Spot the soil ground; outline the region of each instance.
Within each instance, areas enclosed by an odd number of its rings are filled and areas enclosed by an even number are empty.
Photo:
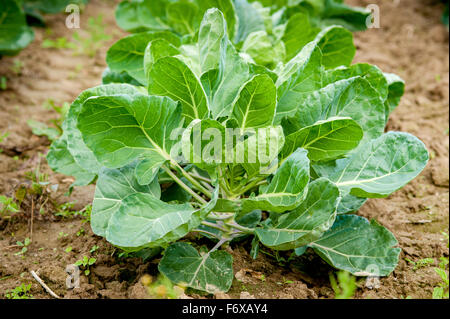
[[[21,212],[8,219],[0,219],[0,299],[5,292],[23,283],[31,285],[31,294],[36,298],[52,298],[31,276],[29,271],[34,270],[55,293],[64,298],[144,298],[148,297],[139,279],[145,274],[157,275],[157,260],[144,263],[141,259],[120,257],[117,251],[102,238],[95,236],[81,217],[55,217],[59,205],[69,202],[74,202],[74,210],[81,210],[92,201],[94,186],[76,188],[70,197],[65,196],[72,179],[53,173],[42,156],[46,154],[50,143],[47,138],[35,136],[27,124],[29,119],[45,122],[58,118],[58,113],[42,107],[50,98],[58,105],[73,101],[81,91],[99,84],[105,65],[105,53],[108,47],[124,34],[115,26],[114,15],[115,1],[91,0],[81,15],[81,36],[88,36],[84,28],[89,17],[103,16],[106,32],[111,36],[92,57],[82,54],[75,54],[76,49],[48,49],[41,47],[45,38],[72,37],[74,31],[65,27],[65,14],[46,16],[48,26],[52,33],[43,28],[35,28],[36,40],[17,56],[0,59],[0,75],[6,76],[8,88],[0,93],[0,132],[9,134],[0,144],[0,195],[12,196],[19,190],[30,189],[30,172],[46,174],[51,185],[59,184],[56,192],[47,187],[43,195],[27,194],[21,206]],[[432,265],[415,270],[406,259],[416,261],[426,258],[448,257],[448,245],[441,232],[448,232],[449,222],[449,89],[449,61],[448,32],[440,21],[443,10],[442,2],[430,0],[384,0],[378,2],[381,16],[381,28],[355,34],[355,42],[358,48],[356,62],[366,62],[377,65],[384,71],[398,74],[407,81],[406,94],[389,122],[388,129],[409,132],[419,137],[429,149],[432,157],[429,165],[419,177],[400,191],[385,199],[370,200],[358,213],[363,216],[376,219],[394,233],[402,250],[398,267],[388,278],[382,278],[378,289],[366,289],[363,280],[359,281],[355,298],[430,298],[440,279],[433,269]],[[272,256],[260,254],[256,261],[249,257],[250,243],[246,241],[228,248],[233,255],[236,278],[229,293],[215,298],[241,297],[270,298],[333,298],[334,294],[329,283],[328,274],[332,269],[317,258],[311,257],[299,258],[289,263],[277,262]],[[66,267],[84,256],[96,257],[89,276],[81,275],[81,288],[70,290],[66,288]],[[15,243],[29,237],[32,241],[25,255],[16,255],[21,249]],[[373,0],[351,0],[350,4],[366,6]],[[19,70],[12,70],[15,60],[24,64]],[[194,298],[212,297],[191,293]],[[99,246],[96,251],[90,253],[92,246]]]

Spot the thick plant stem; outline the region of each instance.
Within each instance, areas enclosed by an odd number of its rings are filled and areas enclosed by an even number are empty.
[[[163,167],[163,168],[170,177],[179,185],[190,194],[198,201],[203,204],[207,204],[207,201],[200,196],[196,193],[180,179],[168,168],[164,166]]]
[[[194,229],[193,232],[197,232],[199,233],[208,235],[215,238],[219,240],[221,239],[218,235],[201,229]]]
[[[212,198],[212,193],[203,186],[192,176],[187,172],[177,163],[175,164],[173,164],[181,173],[189,182],[193,184],[195,188],[196,188],[204,194],[209,198]]]
[[[228,232],[225,228],[219,227],[221,226],[214,223],[212,223],[205,221],[204,220],[201,224],[208,227],[216,229],[224,233],[228,233]]]
[[[221,247],[221,246],[232,239],[229,238],[222,238],[211,250],[208,254],[209,254],[215,251]]]
[[[257,186],[262,185],[267,183],[268,182],[263,179],[265,178],[259,178],[254,181],[246,186],[246,187],[238,192],[238,196],[240,196],[244,194],[248,191]]]
[[[248,228],[240,225],[233,221],[234,222],[225,222],[225,226],[226,225],[230,227],[238,230],[244,233],[252,234],[254,233],[254,229]]]

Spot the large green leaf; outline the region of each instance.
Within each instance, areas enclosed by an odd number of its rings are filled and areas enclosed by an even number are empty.
[[[247,38],[243,44],[241,51],[243,53],[248,54],[257,65],[265,66],[272,69],[273,68],[285,60],[286,51],[284,43],[270,35],[268,35],[266,31],[257,31],[251,33]]]
[[[93,176],[97,175],[101,167],[101,165],[96,158],[93,153],[86,145],[83,140],[81,133],[77,128],[78,118],[82,108],[83,103],[89,98],[95,96],[99,96],[121,94],[127,94],[132,95],[140,93],[135,87],[125,84],[110,84],[96,87],[87,90],[80,94],[72,104],[68,112],[66,119],[63,124],[64,133],[60,141],[55,141],[50,150],[47,157],[52,168],[59,172],[64,174],[73,175],[77,178],[82,178],[75,183],[78,185],[87,184],[89,179],[94,179],[89,176]],[[83,168],[79,170],[80,175],[74,175],[77,171],[77,167]],[[67,146],[67,152],[63,149]]]
[[[32,29],[28,27],[24,13],[16,0],[2,0],[0,14],[0,55],[14,55],[27,46],[34,40],[34,33]]]
[[[173,244],[167,248],[161,261],[158,267],[159,271],[169,278],[172,282],[210,293],[226,292],[230,289],[233,279],[233,269],[232,267],[233,259],[231,255],[224,251],[218,250],[201,254],[193,247],[189,244],[180,242]]]
[[[298,148],[303,148],[308,150],[308,156],[311,161],[325,161],[335,159],[357,147],[363,136],[363,132],[360,126],[353,120],[349,118],[331,118],[331,119],[317,122],[317,123],[294,132],[286,137],[285,145],[280,156],[285,158]]]
[[[222,12],[226,21],[228,33],[229,38],[233,39],[234,35],[236,31],[237,23],[237,18],[233,2],[233,0],[197,0],[197,3],[202,13],[206,12],[209,8],[216,8]]]
[[[174,57],[164,57],[155,62],[149,74],[148,80],[149,84],[148,89],[150,94],[170,97],[176,101],[180,101],[183,108],[183,115],[189,124],[193,119],[203,119],[208,117],[209,113],[207,98],[199,80],[184,62]]]
[[[257,228],[256,234],[261,242],[266,246],[276,250],[289,250],[306,245],[320,238],[325,231],[329,230],[335,221],[337,208],[340,198],[340,194],[339,190],[333,183],[326,179],[318,179],[310,184],[306,198],[295,210],[282,215],[274,226],[266,228]]]
[[[388,83],[387,79],[381,70],[376,66],[364,63],[360,63],[349,66],[351,67],[339,67],[335,69],[328,70],[324,75],[323,86],[325,86],[338,81],[351,78],[357,76],[359,76],[367,80],[370,84],[378,93],[383,102],[387,99],[389,91],[388,87]]]
[[[173,29],[178,33],[183,34],[188,34],[194,36],[199,27],[202,15],[200,14],[199,9],[197,5],[191,2],[185,1],[181,1],[177,2],[168,3],[166,11],[167,17],[168,22]]]
[[[320,32],[315,39],[323,54],[322,62],[326,69],[334,68],[340,66],[349,66],[353,60],[355,55],[356,49],[353,43],[353,34],[343,27],[333,26],[325,29]]]
[[[332,266],[339,269],[345,270],[357,276],[388,276],[397,266],[400,248],[393,248],[399,244],[391,232],[374,221],[370,222],[365,218],[353,215],[342,215],[337,217],[336,221],[331,229],[327,232],[318,240],[308,245],[328,263]]]
[[[159,39],[164,39],[176,47],[180,46],[181,42],[178,36],[168,31],[160,31],[158,32],[146,32],[130,35],[121,39],[114,44],[107,52],[106,61],[111,71],[120,72],[126,71],[131,76],[139,82],[144,85],[148,82],[144,70],[144,59],[146,47],[152,40]]]
[[[206,72],[212,69],[218,68],[222,48],[226,48],[228,38],[226,32],[227,25],[222,12],[217,9],[209,9],[205,14],[200,26],[199,34],[198,38],[199,42],[198,43],[200,55],[200,61],[202,72]]]
[[[280,123],[283,118],[295,115],[298,107],[303,104],[305,97],[309,94],[322,88],[322,54],[320,49],[315,42],[310,42],[300,51],[301,52],[286,64],[279,74],[276,84],[277,88],[278,100],[275,123]]]
[[[367,21],[371,14],[371,10],[361,7],[353,7],[346,5],[343,1],[339,0],[319,0],[319,2],[322,2],[322,9],[320,15],[321,21],[318,23],[321,25],[340,25],[345,27],[351,31],[359,31],[366,30],[368,26]],[[307,0],[313,3],[318,1],[316,0]]]
[[[158,199],[162,193],[157,179],[155,179],[148,185],[140,185],[135,176],[136,162],[118,169],[112,169],[104,168],[100,171],[96,186],[91,217],[91,226],[94,233],[100,236],[107,236],[109,229],[109,222],[111,218],[119,209],[124,203],[125,199],[135,194],[148,194]],[[127,209],[133,209],[129,207]]]
[[[234,3],[236,8],[236,12],[238,17],[238,28],[236,36],[233,42],[238,43],[244,41],[248,36],[252,32],[264,30],[266,29],[264,21],[264,18],[257,9],[250,3],[245,0],[235,0]]]
[[[292,130],[297,130],[314,124],[319,121],[326,120],[335,117],[350,117],[360,125],[364,132],[363,143],[378,137],[384,132],[385,124],[385,106],[379,95],[366,79],[358,76],[349,79],[338,81],[308,95],[304,100],[302,107],[298,108],[295,116],[288,119],[289,124]]]
[[[404,186],[417,176],[426,167],[429,157],[428,152],[424,144],[415,137],[406,133],[390,132],[358,148],[356,152],[349,158],[337,160],[334,167],[330,167],[325,170],[321,170],[321,176],[325,176],[337,184],[344,194],[349,192],[354,196],[370,198],[386,197]]]
[[[84,186],[89,184],[96,178],[96,174],[91,172],[87,170],[82,166],[77,163],[74,158],[69,151],[67,147],[67,137],[64,133],[59,139],[53,142],[47,156],[47,161],[50,167],[55,171],[66,175],[75,177],[76,181],[74,182],[73,186]]]
[[[112,215],[108,225],[108,229],[106,239],[113,244],[127,249],[128,250],[140,249],[144,247],[164,247],[186,235],[195,228],[199,226],[202,221],[215,205],[217,197],[200,209],[194,209],[189,203],[179,204],[168,204],[154,197],[153,195],[139,193],[131,195],[124,199],[119,209]]]
[[[309,160],[307,156],[307,151],[303,149],[299,149],[285,160],[275,174],[269,185],[259,187],[261,188],[258,196],[253,195],[248,198],[242,199],[242,213],[246,213],[258,209],[270,212],[281,213],[293,209],[299,205],[304,199],[308,190],[309,174]]]
[[[78,120],[78,127],[86,144],[92,151],[101,164],[110,168],[118,168],[128,164],[137,159],[144,159],[147,167],[155,173],[164,162],[171,161],[171,148],[177,141],[170,139],[172,131],[181,127],[181,106],[169,98],[138,94],[136,95],[103,96],[89,98],[84,104]],[[146,170],[141,166],[139,170]],[[148,183],[150,178],[145,179]]]
[[[149,77],[149,73],[152,68],[154,63],[161,58],[169,56],[174,56],[180,54],[180,50],[168,41],[162,38],[160,38],[152,41],[148,44],[145,50],[143,63],[145,76],[147,78]]]
[[[286,58],[288,61],[295,57],[302,48],[308,43],[314,39],[320,30],[312,26],[306,13],[300,12],[290,17],[286,25],[284,33],[282,39],[285,45],[286,49]]]
[[[243,132],[248,128],[260,128],[270,126],[272,123],[274,118],[276,103],[276,88],[271,78],[267,75],[257,75],[243,86],[233,106],[233,110],[232,115],[237,121]]]
[[[116,21],[119,27],[129,32],[152,31],[169,30],[165,16],[166,6],[168,2],[167,0],[143,0],[141,1],[122,1],[118,6],[115,13]]]
[[[211,9],[207,11],[201,25],[199,35],[199,57],[202,71],[201,82],[208,99],[213,119],[229,116],[232,110],[232,106],[237,94],[242,86],[249,78],[249,67],[243,60],[229,40],[226,31],[226,22],[221,12],[216,9]]]

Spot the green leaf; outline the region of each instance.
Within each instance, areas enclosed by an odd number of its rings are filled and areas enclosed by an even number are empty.
[[[286,49],[286,60],[288,61],[295,57],[302,48],[308,43],[314,40],[314,39],[320,30],[312,26],[306,13],[300,12],[290,17],[286,25],[282,40],[284,42]]]
[[[315,42],[310,42],[301,50],[299,54],[286,64],[279,74],[276,84],[277,88],[278,100],[275,124],[280,123],[283,118],[295,115],[298,107],[303,104],[306,95],[318,90],[322,87],[322,54],[320,49]]]
[[[304,99],[303,106],[298,108],[295,115],[287,120],[292,130],[296,130],[313,125],[319,121],[328,120],[334,117],[350,117],[363,129],[364,133],[363,143],[378,137],[384,132],[385,124],[385,107],[376,90],[372,87],[368,81],[363,78],[358,76],[349,79],[338,81],[310,94]]]
[[[176,141],[170,138],[172,131],[181,127],[181,108],[178,103],[166,97],[149,96],[139,94],[132,96],[128,95],[91,97],[84,104],[78,120],[78,127],[87,146],[91,149],[98,160],[103,165],[110,168],[118,168],[128,164],[137,159],[147,159],[146,163],[151,166],[151,170],[155,169],[153,163],[160,165],[171,160],[170,151]]]
[[[147,81],[144,70],[144,58],[146,47],[152,40],[159,39],[164,39],[176,47],[180,46],[181,44],[179,37],[168,31],[161,31],[157,32],[145,32],[131,35],[123,38],[116,42],[107,52],[106,61],[110,69],[115,72],[126,72],[141,84],[146,85]]]
[[[349,158],[337,160],[334,169],[329,168],[328,171],[322,170],[321,175],[327,177],[338,185],[339,188],[345,193],[349,192],[353,195],[358,197],[373,198],[386,197],[404,186],[420,174],[427,164],[429,157],[428,152],[424,144],[418,138],[406,133],[390,132],[362,146]]]
[[[353,43],[353,36],[351,32],[342,27],[337,26],[333,26],[325,29],[320,32],[315,39],[322,52],[323,57],[322,62],[326,69],[335,68],[339,66],[349,66],[353,60],[355,55],[356,49]]]
[[[117,83],[118,84],[122,83],[125,84],[130,84],[136,86],[140,86],[140,83],[138,82],[127,73],[125,71],[121,72],[114,72],[109,69],[109,67],[107,67],[104,71],[102,75],[102,84],[106,85],[107,84]]]
[[[333,183],[326,179],[318,179],[310,184],[306,199],[294,210],[282,215],[274,226],[267,228],[257,228],[256,233],[262,244],[272,249],[279,250],[289,250],[304,246],[318,239],[323,235],[325,231],[329,230],[335,221],[338,204],[340,200],[340,194],[339,190]]]
[[[258,75],[255,76],[243,86],[233,106],[232,116],[236,119],[242,131],[244,131],[248,128],[260,128],[270,126],[273,122],[276,104],[276,88],[271,78],[267,75]]]
[[[224,17],[226,21],[229,38],[233,38],[236,31],[237,22],[237,18],[234,6],[232,0],[197,0],[201,12],[205,12],[211,8],[216,8],[222,12]]]
[[[100,171],[95,192],[91,217],[91,226],[94,233],[100,236],[107,236],[110,219],[119,209],[123,205],[123,201],[130,196],[136,194],[148,194],[158,199],[161,195],[161,191],[157,178],[147,185],[140,185],[137,180],[135,171],[136,167],[136,162],[118,169],[112,169],[104,168]]]
[[[209,9],[205,14],[200,26],[198,40],[199,52],[201,68],[202,72],[206,72],[213,69],[218,68],[221,54],[222,48],[226,48],[228,39],[226,31],[227,24],[223,15],[218,9],[214,8],[215,9]]]
[[[165,96],[181,102],[183,109],[183,115],[187,120],[187,124],[196,119],[203,119],[208,117],[209,113],[208,106],[208,102],[200,82],[192,71],[188,67],[185,63],[174,57],[165,57],[158,60],[153,66],[149,74],[148,80],[149,84],[148,89],[150,94]]]
[[[162,57],[173,56],[180,54],[180,50],[168,41],[164,39],[160,38],[154,40],[149,43],[145,50],[144,57],[144,71],[147,79],[154,63]]]
[[[235,149],[235,163],[243,166],[249,178],[264,175],[270,175],[277,169],[278,161],[278,156],[285,143],[285,138],[281,126],[269,126],[258,130],[253,134],[252,134],[242,142],[242,138],[246,138],[246,134],[241,135],[238,139]],[[240,154],[244,153],[243,156]]]
[[[170,29],[165,20],[165,13],[167,2],[166,0],[144,0],[142,1],[123,1],[118,5],[115,13],[116,21],[119,27],[126,31],[130,32],[153,31],[158,31]]]
[[[14,0],[2,0],[2,9],[0,15],[0,34],[3,34],[0,38],[0,55],[14,55],[29,45],[34,40],[34,33],[32,29],[28,27],[25,16],[18,2]]]
[[[199,225],[201,220],[194,215],[197,211],[188,203],[175,205],[166,203],[150,195],[137,193],[129,196],[123,200],[121,205],[117,211],[110,218],[106,235],[106,239],[113,244],[121,247],[125,247],[126,250],[139,249],[146,247],[151,248],[164,246],[183,237],[191,230]]]
[[[249,55],[253,60],[256,64],[273,68],[279,63],[283,62],[285,59],[286,51],[285,46],[283,42],[276,39],[271,38],[265,31],[257,31],[251,33],[244,42],[242,47],[241,52]]]
[[[367,21],[370,15],[371,15],[371,11],[368,9],[360,7],[353,7],[346,5],[343,1],[337,0],[325,0],[321,12],[321,18],[320,25],[341,25],[345,27],[351,31],[361,31],[367,29]]]
[[[23,0],[24,4],[28,9],[41,11],[45,13],[58,13],[64,11],[67,5],[71,4],[72,3],[77,3],[77,1],[71,0]],[[80,2],[79,0],[78,3]]]
[[[193,247],[186,243],[175,243],[167,248],[161,261],[158,267],[159,271],[175,283],[185,285],[192,288],[210,293],[226,292],[230,289],[233,279],[233,270],[232,266],[233,260],[232,256],[226,252],[218,250],[206,253],[202,255]]]
[[[367,198],[363,198],[354,196],[350,194],[345,194],[347,195],[343,195],[342,199],[339,204],[338,210],[338,214],[345,214],[355,212],[359,210],[367,201]]]
[[[75,177],[76,180],[73,186],[84,186],[89,184],[96,178],[96,174],[86,170],[82,166],[77,163],[72,155],[69,151],[67,147],[67,136],[63,135],[62,137],[52,143],[50,150],[47,155],[47,161],[49,165],[53,170],[62,174]]]
[[[29,120],[27,121],[28,127],[29,125],[32,130],[33,135],[42,136],[47,136],[47,138],[51,141],[57,140],[61,132],[56,128],[47,126],[47,124],[37,121],[33,120]]]
[[[296,131],[286,137],[285,145],[280,156],[285,158],[298,148],[303,148],[308,150],[308,156],[311,161],[325,161],[335,159],[344,155],[351,150],[357,147],[363,136],[363,132],[360,126],[354,120],[347,118],[332,118],[325,121],[320,121],[315,124]]]
[[[275,174],[269,185],[260,187],[259,195],[255,196],[254,194],[248,198],[242,199],[242,213],[246,213],[258,209],[270,212],[281,213],[293,209],[299,205],[304,199],[308,190],[309,174],[309,160],[307,156],[307,151],[303,149],[299,149],[285,160]]]
[[[66,119],[63,124],[64,135],[66,135],[67,148],[76,163],[85,170],[96,175],[99,171],[102,165],[98,161],[93,152],[86,145],[83,140],[81,132],[77,129],[78,123],[78,117],[81,112],[83,104],[88,98],[96,96],[103,96],[119,94],[128,94],[130,95],[139,94],[139,91],[133,86],[125,84],[110,84],[92,88],[82,92],[72,104],[68,112]],[[55,155],[55,160],[62,160],[62,155],[69,155],[69,153],[60,152],[62,153]],[[47,156],[51,156],[52,148]],[[55,148],[61,150],[60,146]]]
[[[199,26],[201,18],[198,6],[193,3],[186,1],[182,1],[178,2],[173,2],[168,4],[166,10],[168,22],[175,31],[181,34],[187,34],[194,35]]]
[[[237,94],[242,86],[249,78],[249,68],[239,55],[234,47],[228,39],[225,29],[226,23],[222,14],[217,9],[210,9],[205,15],[201,25],[199,36],[199,57],[202,71],[201,82],[209,102],[211,112],[214,119],[229,116],[232,110],[232,106]]]
[[[381,70],[376,66],[364,63],[359,63],[349,66],[351,67],[341,67],[334,69],[328,70],[324,75],[324,79],[323,86],[325,86],[338,81],[351,78],[357,76],[359,76],[367,80],[370,84],[378,93],[383,102],[387,99],[389,90],[388,89],[388,84],[387,79]]]
[[[386,73],[384,75],[387,81],[388,87],[388,91],[389,91],[386,103],[386,121],[391,113],[393,112],[398,105],[405,91],[405,82],[398,76],[394,74]]]
[[[380,225],[375,221],[370,222],[365,218],[353,215],[342,215],[337,217],[332,229],[327,232],[318,240],[308,245],[328,263],[332,266],[339,269],[345,270],[356,276],[388,276],[397,266],[400,248],[392,248],[398,244],[392,233]]]
[[[263,16],[260,13],[253,5],[245,0],[235,0],[234,3],[236,8],[236,12],[238,17],[238,28],[236,36],[234,40],[235,43],[239,43],[245,41],[249,34],[256,31],[260,31],[266,29]]]

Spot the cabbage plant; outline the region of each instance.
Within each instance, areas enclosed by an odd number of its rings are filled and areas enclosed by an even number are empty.
[[[407,133],[385,131],[387,120],[403,95],[404,83],[397,75],[383,73],[378,67],[367,64],[351,64],[355,53],[351,33],[341,26],[331,26],[324,29],[291,59],[272,70],[248,60],[237,48],[229,34],[226,15],[216,8],[209,8],[199,25],[195,45],[181,49],[182,39],[171,31],[143,32],[146,43],[125,46],[115,52],[115,60],[129,75],[110,75],[116,82],[85,90],[73,103],[63,126],[64,132],[61,138],[53,143],[47,158],[53,170],[76,177],[76,186],[97,182],[91,220],[93,232],[129,253],[160,248],[165,249],[158,269],[173,282],[210,293],[229,291],[233,278],[232,257],[223,247],[244,238],[252,238],[252,256],[256,257],[261,246],[277,251],[290,251],[294,254],[315,253],[333,267],[347,271],[357,276],[387,276],[396,268],[400,251],[397,240],[390,231],[378,223],[353,214],[370,198],[387,197],[407,184],[423,170],[428,160],[428,153],[422,141]],[[191,232],[212,241],[211,250],[199,249],[185,237]],[[143,58],[134,59],[132,54],[144,48]],[[134,85],[129,83],[130,75],[134,78]]]
[[[197,33],[205,12],[210,8],[215,7],[222,11],[227,24],[228,37],[238,50],[250,62],[274,70],[279,64],[288,62],[308,43],[313,40],[323,29],[331,25],[341,25],[350,30],[364,30],[371,12],[362,8],[349,7],[337,1],[288,1],[284,2],[276,1],[218,0],[144,0],[142,1],[122,1],[116,9],[117,23],[121,28],[134,34],[120,40],[108,51],[107,61],[109,68],[106,74],[105,83],[114,82],[113,73],[118,77],[128,76],[146,86],[146,79],[141,68],[144,51],[148,42],[156,37],[162,37],[182,51],[184,55],[191,55],[198,41]],[[122,63],[123,51],[128,53],[129,66]],[[131,45],[135,50],[127,50]],[[176,40],[170,35],[176,35]],[[351,39],[350,33],[347,38]]]

